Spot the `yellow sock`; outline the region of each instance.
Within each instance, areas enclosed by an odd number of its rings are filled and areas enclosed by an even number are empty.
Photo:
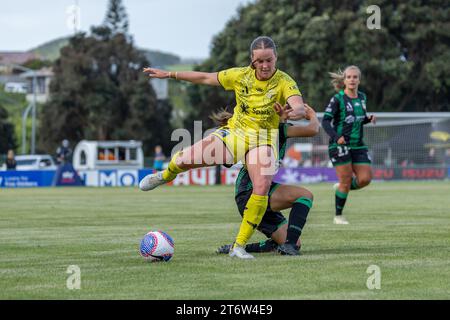
[[[244,246],[248,241],[261,221],[264,215],[268,205],[268,195],[264,196],[252,194],[247,203],[246,208],[244,212],[239,232],[236,238],[235,245]]]
[[[180,151],[179,150],[173,157],[169,163],[168,168],[163,171],[162,176],[165,181],[171,181],[175,179],[178,174],[187,170],[182,169],[177,166],[175,162],[180,153]]]

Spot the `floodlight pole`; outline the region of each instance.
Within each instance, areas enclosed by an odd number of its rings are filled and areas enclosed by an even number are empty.
[[[35,106],[31,103],[30,103],[24,112],[22,116],[22,154],[26,154],[27,150],[26,149],[26,122],[28,115],[29,111]]]
[[[33,99],[32,118],[32,126],[31,149],[30,153],[35,155],[36,133],[36,98],[37,82],[36,71],[33,70]]]

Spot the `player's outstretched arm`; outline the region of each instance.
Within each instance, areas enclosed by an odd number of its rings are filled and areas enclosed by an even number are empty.
[[[143,71],[145,73],[151,78],[155,78],[162,79],[171,78],[177,80],[182,80],[190,82],[197,84],[203,84],[207,85],[220,86],[217,76],[217,72],[210,73],[206,72],[190,71],[176,71],[178,72],[169,71],[153,68],[144,68]]]

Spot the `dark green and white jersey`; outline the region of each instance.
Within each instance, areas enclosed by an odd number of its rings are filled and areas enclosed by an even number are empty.
[[[242,192],[247,191],[254,188],[253,187],[247,168],[244,165],[241,169],[236,180],[235,185],[235,196]],[[279,162],[284,158],[286,151],[286,147],[288,136],[287,131],[288,127],[292,125],[288,123],[280,123],[278,128],[279,130],[278,136],[279,158]]]
[[[342,135],[347,143],[346,145],[352,148],[367,148],[363,141],[363,125],[370,122],[366,112],[366,95],[358,90],[358,98],[349,98],[342,89],[341,91],[332,97],[323,115],[322,126],[330,137],[329,148],[337,147],[337,141]]]

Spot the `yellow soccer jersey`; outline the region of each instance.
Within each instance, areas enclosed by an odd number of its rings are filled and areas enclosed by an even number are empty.
[[[234,68],[223,70],[218,73],[218,80],[225,90],[235,90],[236,104],[233,117],[228,121],[228,127],[234,129],[250,130],[267,129],[274,129],[278,128],[279,122],[279,117],[273,108],[274,103],[278,101],[281,105],[285,104],[288,98],[294,95],[301,95],[297,85],[293,79],[285,73],[279,70],[268,80],[261,81],[256,78],[254,69],[249,66],[248,67]]]

